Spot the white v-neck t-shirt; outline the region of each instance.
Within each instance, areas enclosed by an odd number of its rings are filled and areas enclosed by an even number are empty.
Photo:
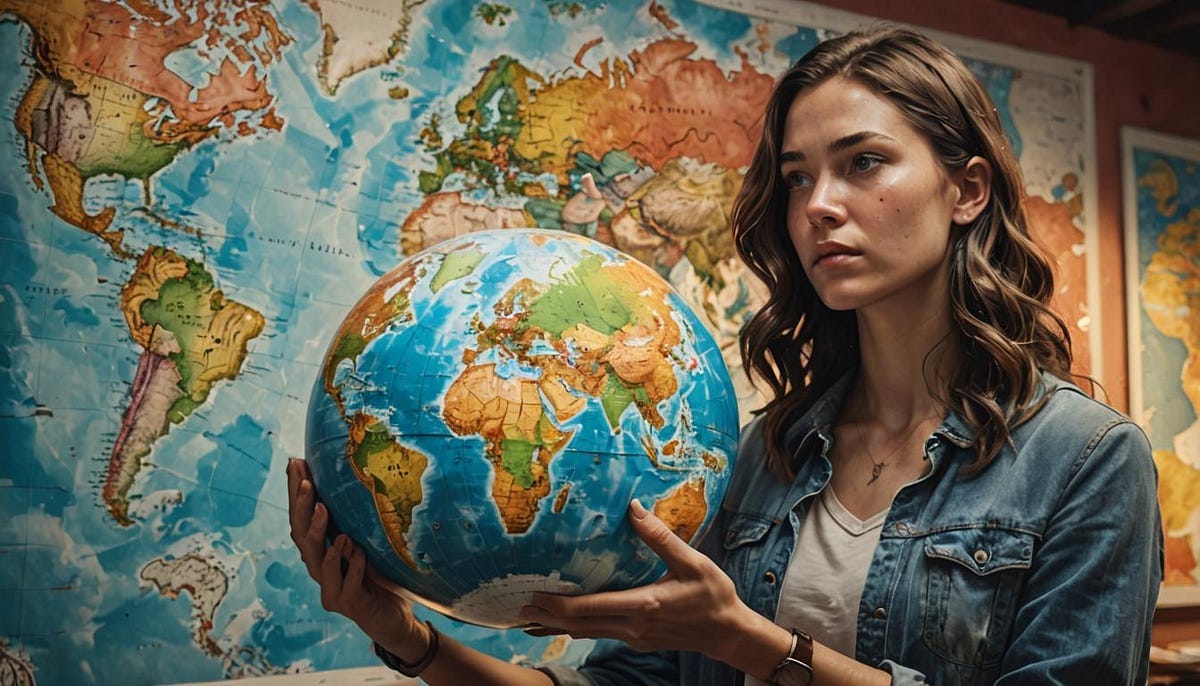
[[[839,502],[831,487],[827,487],[815,498],[796,535],[796,543],[783,579],[774,623],[786,628],[796,628],[809,634],[818,642],[850,657],[855,653],[857,617],[867,573],[887,515],[886,509],[865,520],[859,520]],[[764,686],[764,682],[748,675],[745,686]]]

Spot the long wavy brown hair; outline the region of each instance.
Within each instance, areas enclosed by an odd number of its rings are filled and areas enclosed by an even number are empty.
[[[991,197],[983,212],[969,225],[952,231],[948,278],[953,330],[963,353],[947,384],[947,396],[937,399],[976,430],[975,459],[963,473],[976,474],[991,462],[1010,438],[1010,431],[1034,415],[1048,398],[1038,392],[1042,369],[1062,378],[1071,378],[1071,343],[1065,322],[1047,307],[1054,289],[1051,262],[1029,234],[1022,176],[994,105],[980,83],[957,56],[933,40],[904,28],[884,26],[838,36],[819,44],[780,77],[766,107],[761,138],[734,205],[732,222],[736,247],[745,263],[768,287],[769,298],[744,329],[740,344],[744,365],[773,392],[773,399],[762,409],[768,468],[789,481],[795,473],[782,439],[786,431],[839,377],[859,364],[859,347],[855,312],[830,310],[818,297],[801,264],[786,228],[787,192],[779,171],[781,141],[788,109],[798,93],[837,76],[857,81],[892,103],[929,142],[948,173],[961,169],[976,155],[992,165]]]

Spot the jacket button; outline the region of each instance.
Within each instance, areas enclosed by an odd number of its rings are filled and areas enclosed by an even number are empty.
[[[776,574],[772,571],[767,571],[764,575],[763,580],[768,584],[774,585],[777,579]]]
[[[973,557],[974,561],[979,565],[984,565],[988,560],[990,556],[987,550],[979,549],[974,552]]]
[[[887,610],[883,607],[879,607],[874,610],[872,616],[873,618],[882,620],[887,618]]]

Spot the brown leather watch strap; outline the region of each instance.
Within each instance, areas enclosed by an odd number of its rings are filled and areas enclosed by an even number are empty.
[[[793,628],[792,632],[792,643],[788,654],[776,667],[767,682],[773,686],[806,686],[811,683],[813,676],[812,662],[813,656],[813,640],[808,634]]]
[[[797,640],[790,657],[805,664],[811,671],[814,650],[812,637],[804,632],[792,628],[793,635]]]

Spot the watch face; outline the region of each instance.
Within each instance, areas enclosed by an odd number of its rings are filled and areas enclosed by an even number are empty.
[[[812,673],[810,668],[804,664],[796,660],[788,659],[774,674],[773,686],[808,686],[812,679]]]

